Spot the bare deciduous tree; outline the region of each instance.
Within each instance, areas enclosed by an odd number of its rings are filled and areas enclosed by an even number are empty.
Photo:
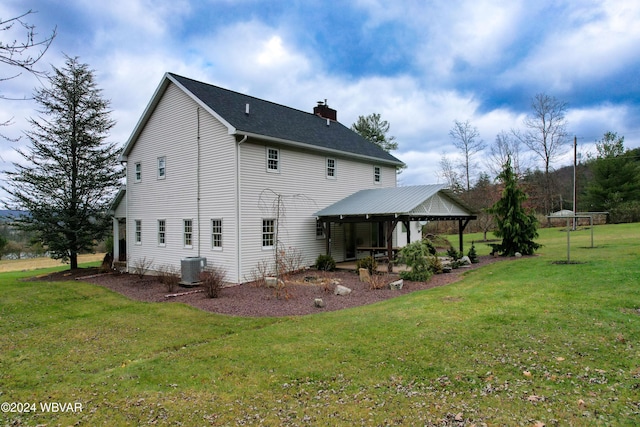
[[[473,156],[483,150],[487,146],[481,138],[476,127],[472,126],[469,121],[461,122],[455,119],[454,126],[449,132],[449,134],[453,140],[454,145],[463,155],[462,165],[463,173],[466,185],[466,190],[469,191],[471,187],[470,182],[470,176],[472,172],[477,166],[473,161]]]
[[[21,15],[13,18],[5,19],[0,18],[0,31],[4,33],[0,40],[0,62],[19,69],[24,70],[39,76],[46,76],[45,72],[34,69],[35,64],[42,58],[48,49],[56,35],[56,30],[55,28],[49,36],[38,40],[34,25],[28,23],[24,19],[29,15],[35,13],[31,9]],[[24,38],[20,41],[12,36],[17,27],[21,27],[25,31]],[[0,81],[5,81],[16,77],[20,75],[21,71],[9,77],[0,76]],[[7,35],[10,41],[2,41]],[[5,97],[0,94],[0,99]]]
[[[455,170],[451,161],[445,154],[443,154],[439,163],[440,165],[440,177],[443,178],[449,189],[454,192],[459,193],[463,191],[462,186],[460,182],[460,176]]]
[[[22,74],[22,71],[27,71],[39,77],[46,76],[46,72],[37,70],[33,67],[40,60],[48,49],[56,35],[56,30],[55,28],[48,37],[37,39],[38,35],[35,30],[35,26],[25,21],[26,16],[36,13],[29,9],[28,11],[19,16],[7,19],[0,18],[0,62],[20,70],[13,74],[8,76],[0,76],[0,82],[6,81],[17,77]],[[9,126],[12,122],[12,118],[0,121],[0,126]],[[21,28],[25,32],[19,40],[16,34]],[[11,99],[1,93],[0,94],[0,99]]]
[[[522,170],[522,166],[520,156],[521,141],[505,131],[501,131],[496,137],[495,141],[490,147],[490,154],[488,158],[487,166],[493,175],[496,176],[500,174],[505,163],[510,159],[512,164],[513,169],[516,176],[521,176]]]
[[[553,192],[553,187],[550,174],[552,164],[561,152],[562,147],[567,143],[566,119],[565,115],[568,104],[544,93],[539,93],[531,100],[532,113],[524,120],[525,132],[513,131],[514,136],[542,160],[546,187],[545,208],[547,214],[551,208],[551,199]]]

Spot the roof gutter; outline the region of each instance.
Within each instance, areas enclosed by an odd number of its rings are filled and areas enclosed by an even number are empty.
[[[328,153],[339,155],[349,155],[353,157],[365,160],[374,161],[380,163],[401,167],[405,166],[404,162],[386,159],[382,159],[377,157],[363,155],[341,150],[319,147],[315,145],[303,143],[296,141],[289,140],[242,131],[237,130],[234,134],[254,138],[260,140],[296,147],[307,150]]]

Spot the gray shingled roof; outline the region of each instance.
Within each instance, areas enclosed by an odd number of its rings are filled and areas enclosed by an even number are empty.
[[[394,215],[416,217],[457,217],[474,216],[474,211],[454,195],[441,184],[424,185],[361,190],[315,213],[317,217],[363,216],[367,215],[376,216]]]
[[[311,113],[302,111],[180,76],[172,73],[167,73],[171,78],[235,128],[237,134],[246,134],[263,136],[287,142],[306,144],[322,150],[345,152],[399,165],[404,164],[395,157],[338,122],[332,121],[327,127],[327,120]],[[249,114],[245,113],[246,104],[249,104]]]

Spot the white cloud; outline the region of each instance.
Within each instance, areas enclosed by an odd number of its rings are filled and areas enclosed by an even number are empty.
[[[619,72],[637,61],[638,45],[640,45],[640,28],[636,25],[640,18],[640,3],[610,1],[588,4],[581,8],[578,2],[570,13],[569,20],[564,27],[548,28],[543,42],[532,50],[525,60],[515,67],[506,71],[501,78],[506,84],[527,83],[545,87],[554,92],[565,92],[571,90],[575,84],[586,81],[601,79]]]

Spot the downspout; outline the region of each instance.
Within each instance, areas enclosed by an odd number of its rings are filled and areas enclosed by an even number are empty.
[[[236,257],[237,263],[236,269],[237,273],[237,283],[241,283],[242,250],[241,215],[241,173],[240,168],[241,164],[240,157],[240,145],[248,140],[248,135],[244,135],[242,139],[236,143],[236,249],[237,253]]]
[[[197,107],[197,165],[196,169],[197,189],[197,202],[196,206],[197,214],[197,237],[198,241],[197,248],[197,256],[200,257],[201,253],[201,235],[200,212],[200,149],[200,109],[201,108]]]

